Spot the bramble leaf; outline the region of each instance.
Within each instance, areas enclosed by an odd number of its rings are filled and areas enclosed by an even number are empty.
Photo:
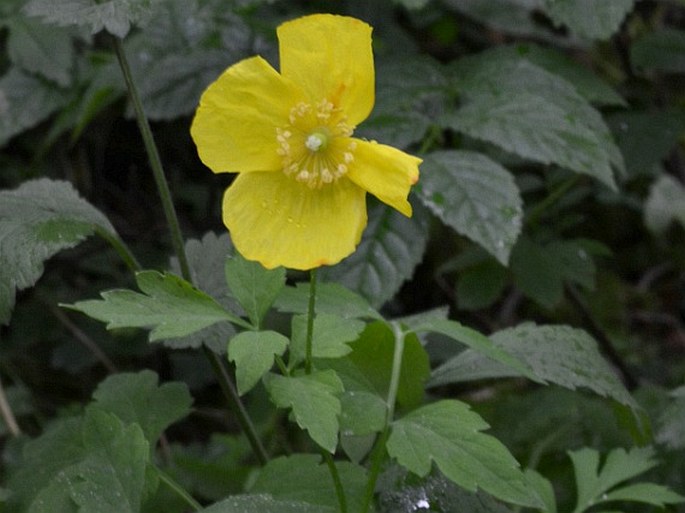
[[[544,8],[548,15],[558,24],[567,26],[572,32],[585,39],[592,40],[598,39],[602,40],[607,39],[617,31],[626,16],[633,8],[635,0],[613,0],[609,2],[596,2],[592,0],[544,0]]]
[[[117,237],[114,228],[103,214],[79,196],[69,182],[40,179],[26,182],[16,189],[7,191],[0,191],[0,324],[8,323],[14,305],[16,289],[21,290],[34,285],[43,273],[43,263],[59,251],[73,247],[98,230],[102,230],[112,237]]]
[[[417,409],[392,424],[391,433],[386,446],[389,454],[410,471],[420,476],[425,476],[430,472],[433,461],[447,478],[471,492],[479,488],[502,500],[526,506],[540,506],[540,500],[529,488],[517,462],[504,445],[492,436],[481,433],[488,425],[479,415],[471,411],[467,404],[454,400],[442,400]]]
[[[522,212],[522,202],[519,191],[511,174],[496,162],[481,154],[468,151],[443,151],[430,154],[422,165],[422,177],[415,189],[421,199],[440,219],[459,233],[468,237],[480,245],[506,266],[509,259],[510,252],[521,230]]]
[[[283,355],[289,344],[288,338],[274,331],[247,331],[240,333],[231,339],[228,346],[228,357],[236,366],[236,380],[239,394],[243,395],[256,385],[263,375],[270,370],[273,365],[275,355]]]

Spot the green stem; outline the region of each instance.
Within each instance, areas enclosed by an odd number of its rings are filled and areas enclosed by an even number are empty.
[[[203,509],[202,505],[198,502],[179,484],[169,475],[157,467],[153,465],[153,468],[156,472],[161,482],[165,484],[188,504],[195,511],[200,511]]]
[[[15,417],[7,399],[3,386],[0,380],[0,414],[6,425],[10,433],[15,437],[19,436],[21,434],[21,430],[19,427]]]
[[[528,214],[525,222],[530,225],[535,225],[546,210],[555,203],[570,189],[580,180],[580,175],[576,174],[560,184],[557,188],[550,192],[550,194],[534,207],[531,210]]]
[[[311,374],[312,368],[312,356],[313,334],[315,312],[316,296],[317,272],[317,268],[310,270],[310,289],[308,307],[307,327],[305,353],[305,374]]]
[[[178,258],[183,278],[190,282],[190,270],[185,250],[183,238],[168,184],[164,172],[158,150],[156,145],[135,84],[122,42],[121,38],[114,38],[114,44],[116,53],[127,87],[150,164],[170,231],[174,250]]]
[[[331,454],[324,450],[322,450],[323,455],[332,477],[336,494],[340,507],[340,513],[347,513],[347,504],[343,486],[335,463]]]
[[[142,267],[128,247],[120,238],[101,227],[95,227],[95,233],[110,244],[130,270],[134,272],[142,270]]]
[[[406,335],[398,323],[391,323],[391,327],[395,338],[395,343],[390,381],[386,405],[387,406],[384,430],[376,441],[371,460],[371,467],[369,473],[369,477],[365,491],[364,502],[361,511],[363,513],[367,512],[373,499],[376,483],[379,476],[382,462],[385,455],[385,445],[390,433],[390,426],[394,418],[396,400],[399,387],[401,372],[401,366],[403,357],[405,340]]]
[[[239,423],[261,465],[266,464],[269,459],[268,455],[260,439],[253,423],[238,394],[237,390],[220,359],[216,354],[205,346],[203,346],[204,352],[212,367],[214,372],[218,378],[219,384],[232,409],[236,415]]]
[[[192,282],[189,264],[185,250],[183,238],[169,188],[158,151],[134,81],[121,39],[114,37],[114,45],[117,56],[128,90],[156,184],[170,231],[174,250],[179,261],[182,276],[187,282]],[[205,347],[204,351],[215,373],[223,392],[237,415],[239,422],[243,428],[261,464],[265,464],[269,459],[256,433],[255,429],[231,379],[221,361],[215,353]]]

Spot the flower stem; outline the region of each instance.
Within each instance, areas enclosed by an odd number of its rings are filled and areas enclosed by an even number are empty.
[[[125,80],[149,161],[160,197],[167,222],[170,230],[173,247],[178,259],[183,278],[190,282],[190,269],[185,251],[183,238],[169,188],[158,151],[134,81],[121,39],[114,37],[114,43],[115,51]]]
[[[317,274],[317,268],[310,270],[310,289],[308,307],[307,327],[305,353],[305,374],[311,374],[312,368],[312,356],[313,334],[315,312],[316,296]]]
[[[336,494],[340,508],[340,513],[347,513],[347,505],[346,498],[338,470],[331,454],[324,450],[322,450],[323,455],[332,477]]]
[[[121,239],[115,235],[100,227],[95,227],[95,233],[109,243],[112,247],[119,255],[122,260],[132,272],[142,270],[142,268],[135,256]]]
[[[187,282],[192,282],[190,269],[178,220],[157,147],[155,142],[136,87],[121,39],[114,37],[114,45],[116,53],[128,90],[156,184],[171,234],[173,248],[178,259],[182,276]],[[204,346],[204,352],[212,367],[224,394],[228,400],[245,432],[260,463],[265,464],[268,460],[268,456],[261,443],[251,420],[239,396],[235,387],[222,362],[216,354]]]
[[[8,401],[1,381],[0,382],[0,414],[12,436],[16,437],[20,435],[21,431],[11,408]]]
[[[154,465],[153,468],[156,472],[161,482],[165,484],[188,504],[195,511],[199,511],[203,509],[201,504],[196,501],[187,491],[170,476],[166,473]]]
[[[390,425],[393,421],[397,396],[400,380],[402,359],[404,351],[405,333],[397,323],[391,323],[391,328],[394,334],[395,342],[391,375],[388,394],[386,404],[386,415],[384,428],[377,440],[371,458],[371,466],[365,492],[364,502],[360,512],[365,513],[367,512],[373,499],[376,483],[379,476],[382,462],[385,455],[385,445],[390,433]]]

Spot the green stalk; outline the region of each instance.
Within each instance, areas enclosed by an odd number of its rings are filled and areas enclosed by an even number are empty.
[[[316,296],[317,274],[317,268],[310,270],[310,287],[308,307],[307,327],[305,353],[305,374],[311,374],[312,368],[312,356],[313,334],[315,311]]]
[[[171,234],[172,244],[180,265],[182,277],[188,282],[192,282],[189,264],[185,250],[183,237],[157,147],[155,142],[136,87],[131,72],[121,39],[114,37],[114,44],[116,53],[128,90],[134,109],[138,125],[140,130]],[[268,461],[268,456],[261,443],[251,420],[222,362],[217,355],[205,347],[204,352],[210,363],[224,393],[246,434],[259,461],[262,465]]]
[[[180,497],[195,511],[200,511],[203,509],[202,505],[198,502],[179,484],[169,475],[154,465],[152,467],[156,472],[161,482],[165,484]]]
[[[135,256],[124,242],[118,237],[112,234],[99,226],[95,228],[95,233],[109,243],[118,254],[122,260],[132,272],[143,270]]]
[[[361,512],[366,513],[370,506],[373,499],[376,483],[379,476],[383,459],[385,455],[385,445],[390,433],[390,426],[394,418],[395,407],[400,380],[401,372],[401,368],[406,334],[397,323],[391,323],[391,327],[395,338],[395,343],[391,376],[386,404],[387,409],[384,428],[377,440],[371,458],[371,465]]]
[[[340,513],[347,513],[347,504],[343,486],[336,466],[331,454],[324,450],[322,450],[323,455],[332,477],[336,494],[340,508]]]
[[[8,401],[1,381],[0,382],[0,414],[6,425],[10,433],[15,437],[21,435],[21,431],[11,408]]]

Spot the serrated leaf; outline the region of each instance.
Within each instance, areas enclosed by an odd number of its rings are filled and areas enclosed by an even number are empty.
[[[14,305],[16,290],[21,290],[34,285],[43,273],[43,263],[59,251],[73,247],[97,230],[102,230],[116,238],[116,231],[103,214],[80,197],[68,182],[39,179],[26,182],[14,190],[0,192],[0,324],[8,323]]]
[[[191,239],[186,242],[185,249],[190,269],[193,284],[198,288],[209,295],[228,311],[243,316],[243,312],[229,290],[225,280],[225,266],[226,260],[233,251],[231,240],[227,232],[219,236],[209,231],[203,236],[201,240]],[[222,354],[226,353],[226,342],[237,333],[230,321],[216,323],[185,337],[178,337],[163,341],[164,345],[175,349],[188,348],[197,348],[204,344],[217,353]],[[180,267],[176,258],[172,258],[171,271],[180,276]]]
[[[78,465],[74,478],[70,482],[70,493],[72,498],[79,506],[79,513],[139,513],[145,480],[145,470],[149,460],[149,446],[140,427],[136,424],[125,426],[116,416],[92,407],[86,414],[83,427],[83,438],[85,447],[89,453],[87,458]]]
[[[7,52],[12,62],[26,71],[39,74],[63,87],[69,86],[72,80],[71,71],[73,67],[74,55],[71,32],[59,27],[47,25],[35,19],[18,15],[9,19],[7,23],[9,31],[7,42]]]
[[[426,332],[438,333],[472,348],[472,351],[485,356],[507,367],[514,369],[533,380],[537,380],[536,376],[528,369],[526,365],[510,352],[497,346],[490,338],[473,329],[451,320],[443,320],[437,319],[416,326],[412,329],[417,333]],[[429,386],[436,386],[449,382],[453,374],[452,368],[453,362],[458,360],[452,359],[434,370],[431,376]]]
[[[227,311],[211,297],[177,276],[167,273],[163,274],[156,271],[141,271],[136,274],[136,281],[142,293],[122,289],[102,292],[103,300],[89,300],[63,306],[82,312],[91,317],[107,323],[107,329],[126,328],[152,328],[148,338],[152,342],[162,339],[186,336],[221,321],[231,321],[242,325],[242,320]]]
[[[309,454],[294,454],[288,457],[283,456],[269,461],[265,466],[261,468],[257,477],[250,489],[251,493],[267,493],[276,498],[284,500],[300,501],[309,504],[337,509],[339,505],[330,471],[327,466],[323,464],[319,455]],[[362,502],[367,479],[365,468],[349,462],[335,462],[344,489],[347,502],[348,511],[361,511]]]
[[[489,337],[494,344],[527,365],[538,380],[544,383],[553,383],[572,390],[581,387],[589,389],[603,397],[609,397],[624,405],[636,408],[635,402],[609,365],[600,354],[593,338],[584,331],[561,325],[538,326],[532,323],[526,323],[515,327],[496,332]],[[473,350],[466,350],[447,362],[434,372],[439,378],[433,378],[432,384],[438,383],[442,384],[519,375],[514,369],[493,361]]]
[[[315,310],[317,314],[325,313],[332,314],[345,318],[361,318],[382,319],[381,315],[371,306],[365,298],[336,283],[317,283]],[[277,310],[287,313],[304,313],[308,311],[309,292],[310,284],[301,282],[292,287],[288,286],[281,291],[274,304]]]
[[[272,400],[280,408],[292,408],[292,412],[297,423],[301,428],[307,430],[311,438],[321,447],[331,453],[335,451],[337,444],[339,425],[339,417],[341,410],[339,396],[343,391],[343,384],[333,370],[324,370],[307,375],[286,377],[274,374],[265,374],[264,382]]]
[[[168,426],[190,414],[192,399],[185,383],[173,382],[158,385],[158,375],[148,369],[137,373],[123,373],[110,376],[100,383],[93,394],[94,404],[100,409],[115,415],[126,424],[136,424],[140,426],[150,446],[154,447],[159,437]]]
[[[525,474],[527,482],[535,491],[540,498],[545,507],[542,510],[543,513],[557,513],[556,499],[553,487],[551,482],[536,471],[532,469],[526,469]]]
[[[313,326],[312,354],[313,358],[338,358],[349,354],[352,350],[348,344],[357,339],[365,327],[365,323],[355,319],[348,319],[325,313],[315,315]],[[304,360],[306,348],[307,315],[297,315],[292,317],[292,343],[290,349],[290,359],[287,365],[291,368]]]
[[[259,327],[266,313],[285,285],[286,270],[281,267],[269,270],[263,267],[260,263],[247,260],[237,254],[226,261],[225,273],[226,281],[234,296],[247,313],[254,326]]]
[[[277,499],[267,494],[257,494],[253,495],[236,495],[214,504],[207,508],[202,509],[197,513],[336,513],[338,508],[332,508],[295,501]]]
[[[66,105],[70,99],[67,92],[43,80],[23,72],[16,65],[0,78],[0,147],[5,145],[11,138],[43,121],[56,111]]]
[[[540,500],[527,486],[525,477],[516,461],[503,444],[493,437],[480,432],[490,426],[464,403],[453,400],[444,400],[419,408],[392,424],[391,433],[386,445],[389,455],[410,471],[420,476],[429,474],[433,461],[447,478],[469,491],[475,491],[479,488],[502,500],[526,506],[540,506]]]
[[[124,38],[128,33],[132,25],[144,21],[151,11],[152,6],[157,0],[61,0],[58,4],[51,0],[31,0],[26,4],[25,11],[28,15],[41,17],[47,22],[62,26],[76,25],[89,28],[94,35],[104,29],[120,38]]]
[[[615,0],[599,2],[592,0],[544,0],[544,8],[547,13],[557,24],[564,25],[580,37],[588,40],[607,39],[617,31],[626,16],[633,8],[635,0]]]
[[[669,489],[668,487],[651,483],[639,483],[631,485],[625,486],[610,492],[602,497],[603,502],[622,501],[631,501],[649,504],[662,508],[669,504],[676,504],[685,502],[685,498]]]
[[[369,222],[364,232],[362,240],[354,253],[335,266],[321,269],[322,280],[336,281],[367,299],[374,307],[378,308],[395,295],[403,283],[412,276],[415,268],[422,259],[428,239],[428,217],[424,209],[415,206],[413,216],[409,218],[378,202],[369,209]]]
[[[481,154],[465,151],[442,151],[428,155],[422,165],[422,178],[415,190],[423,202],[444,222],[461,234],[466,236],[479,244],[503,264],[507,264],[511,250],[521,230],[522,202],[519,191],[511,174],[496,162]]]
[[[288,338],[274,331],[261,331],[255,332],[247,331],[238,334],[230,340],[228,347],[228,359],[236,364],[236,378],[238,390],[240,395],[244,394],[256,385],[263,375],[270,370],[273,365],[275,355],[282,356],[289,344]]]
[[[649,71],[653,70],[670,73],[685,73],[685,31],[668,28],[663,28],[654,32],[648,33],[633,43],[630,49],[631,64],[638,70]]]
[[[564,79],[541,68],[524,59],[514,59],[495,49],[458,61],[453,70],[457,88],[464,98],[462,107],[444,117],[444,124],[474,138],[489,142],[521,157],[546,165],[555,164],[578,173],[590,175],[615,190],[612,165],[619,171],[623,171],[623,160],[601,115]]]
[[[657,234],[663,233],[673,221],[677,222],[680,226],[685,228],[685,187],[677,180],[673,177],[667,174],[662,174],[652,183],[644,208],[644,220],[645,224],[649,230]]]

